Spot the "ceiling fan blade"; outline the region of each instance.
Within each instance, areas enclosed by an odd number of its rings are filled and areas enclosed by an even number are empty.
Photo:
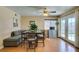
[[[51,11],[48,13],[56,13],[56,11]]]

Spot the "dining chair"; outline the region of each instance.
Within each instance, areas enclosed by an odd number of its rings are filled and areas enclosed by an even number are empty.
[[[21,33],[21,41],[22,39],[21,43],[21,47],[24,46],[25,46],[27,39],[27,37],[26,32],[25,34],[23,30]]]
[[[27,33],[27,46],[28,44],[27,49],[28,52],[28,49],[34,49],[34,51],[36,51],[37,43],[37,38],[35,33]]]
[[[44,43],[45,37],[45,31],[43,30],[42,29],[40,34],[37,34],[37,38],[38,42],[37,40],[38,43],[43,43],[43,46],[45,46],[45,41]]]

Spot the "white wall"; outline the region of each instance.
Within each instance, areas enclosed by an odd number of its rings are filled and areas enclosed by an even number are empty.
[[[14,28],[13,25],[13,19],[15,12],[5,7],[0,7],[0,48],[4,47],[3,46],[3,39],[4,39],[10,36],[10,35],[12,31],[20,29],[20,15],[17,16],[19,26],[18,24],[18,27]]]

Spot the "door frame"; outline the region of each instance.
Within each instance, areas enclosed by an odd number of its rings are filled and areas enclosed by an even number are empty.
[[[56,21],[56,28],[57,30],[56,31],[56,35],[58,39],[58,26],[59,24],[58,19],[44,19],[44,21],[47,20],[52,20]],[[48,39],[49,37],[49,33],[48,35],[49,31],[50,30],[45,30],[44,28],[45,32],[46,32],[48,33],[45,33],[45,35]],[[44,25],[45,27],[45,22]]]

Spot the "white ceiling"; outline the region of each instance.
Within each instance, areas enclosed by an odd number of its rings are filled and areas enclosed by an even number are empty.
[[[56,11],[56,13],[49,13],[49,16],[56,16],[60,15],[65,12],[74,7],[75,6],[8,6],[6,7],[18,13],[23,16],[42,16],[42,13],[40,12],[43,12],[44,7],[45,8],[47,8],[49,12],[52,11]]]

